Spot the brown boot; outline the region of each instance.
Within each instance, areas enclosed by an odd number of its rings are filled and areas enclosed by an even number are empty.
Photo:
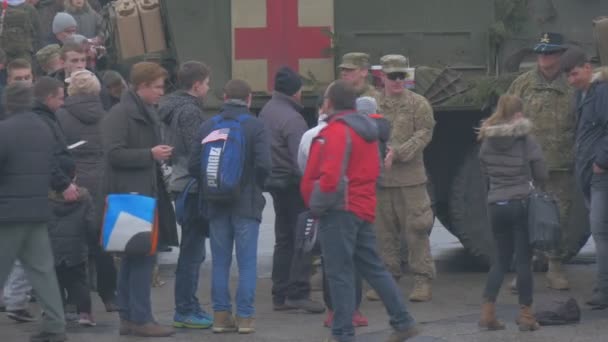
[[[237,327],[234,318],[231,312],[225,311],[219,311],[214,313],[214,320],[212,330],[214,333],[218,333],[237,332]]]
[[[426,302],[432,299],[431,281],[429,278],[422,276],[415,276],[414,281],[414,288],[410,295],[409,300],[413,302]]]
[[[131,334],[131,326],[134,324],[131,322],[126,320],[122,320],[121,318],[120,322],[119,331],[119,335],[121,335],[122,336]]]
[[[131,324],[130,330],[132,335],[143,337],[168,337],[174,335],[174,330],[169,327],[162,326],[155,322],[149,322],[144,324],[139,325],[135,324]]]
[[[376,291],[373,289],[371,289],[366,292],[366,298],[370,301],[380,301],[380,298]]]
[[[236,316],[236,324],[238,328],[238,333],[241,334],[250,334],[255,332],[255,319],[252,317],[245,318]]]
[[[561,260],[557,259],[551,258],[548,263],[548,271],[546,274],[547,284],[549,288],[557,290],[569,290],[569,283],[562,268],[562,264]]]
[[[480,328],[490,330],[501,330],[505,329],[505,325],[497,320],[495,312],[495,303],[491,302],[486,302],[482,304],[481,315],[480,320],[478,324]]]
[[[537,321],[530,306],[520,305],[520,312],[519,316],[516,320],[520,331],[534,331],[540,329],[540,326]]]
[[[412,338],[420,334],[421,333],[421,329],[417,326],[413,326],[405,330],[394,331],[388,338],[386,341],[389,342],[402,342]]]

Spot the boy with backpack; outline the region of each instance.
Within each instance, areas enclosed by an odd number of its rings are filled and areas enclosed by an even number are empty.
[[[219,114],[203,123],[193,147],[189,162],[189,173],[198,180],[203,215],[209,220],[212,260],[212,298],[214,314],[213,325],[213,332],[218,333],[231,332],[254,333],[255,298],[257,271],[257,251],[259,228],[265,203],[262,193],[262,187],[271,170],[271,155],[269,137],[264,124],[250,113],[249,109],[252,99],[250,86],[243,80],[230,80],[224,88],[224,104]],[[236,245],[236,253],[239,271],[239,282],[236,297],[236,323],[233,313],[229,289],[229,279],[233,245]]]
[[[71,302],[75,304],[79,317],[78,323],[83,326],[96,326],[92,314],[91,300],[88,283],[87,263],[89,252],[89,244],[94,244],[97,236],[97,228],[95,224],[95,214],[92,197],[85,188],[79,188],[77,201],[67,201],[61,192],[49,191],[50,206],[52,210],[51,219],[48,225],[49,235],[55,262],[55,269],[61,293],[66,293]],[[75,179],[76,171],[76,165],[72,158],[59,158],[59,167],[67,174]]]

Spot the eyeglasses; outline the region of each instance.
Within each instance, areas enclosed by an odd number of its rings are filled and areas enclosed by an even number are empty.
[[[392,72],[394,73],[389,73],[386,75],[389,80],[393,81],[400,80],[404,80],[407,78],[407,74],[403,72]]]

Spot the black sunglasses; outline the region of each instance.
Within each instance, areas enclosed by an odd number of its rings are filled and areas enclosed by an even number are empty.
[[[405,80],[407,76],[407,74],[403,72],[392,72],[394,73],[389,73],[387,74],[387,78],[392,81],[401,80]]]

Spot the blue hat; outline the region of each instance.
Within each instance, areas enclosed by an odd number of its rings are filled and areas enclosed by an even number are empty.
[[[288,67],[281,67],[278,71],[275,76],[275,84],[274,89],[279,92],[291,96],[297,93],[302,87],[302,80],[299,74],[295,72],[295,71]]]
[[[546,32],[541,34],[539,41],[534,48],[534,52],[538,54],[551,54],[568,50],[563,44],[563,36],[558,33],[554,33]]]

